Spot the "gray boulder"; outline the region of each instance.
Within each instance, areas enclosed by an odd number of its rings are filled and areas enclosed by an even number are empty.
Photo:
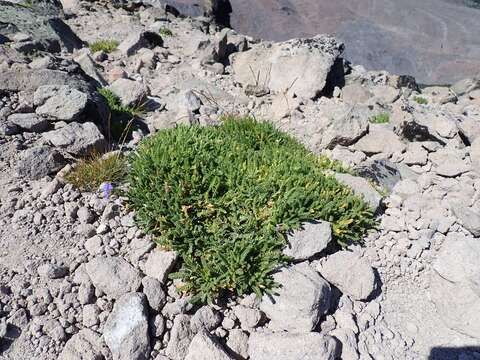
[[[66,121],[72,121],[78,119],[86,109],[88,98],[87,94],[65,85],[58,86],[54,85],[46,85],[38,88],[34,95],[34,105],[37,106],[36,110],[36,114],[40,116],[45,117],[51,120]]]
[[[57,172],[66,165],[66,161],[62,155],[56,150],[48,146],[37,146],[23,151],[18,162],[17,163],[15,169],[18,177],[34,179],[39,179]]]
[[[83,43],[71,29],[62,21],[63,13],[61,3],[55,0],[32,0],[30,6],[23,6],[14,2],[0,0],[0,19],[2,35],[7,36],[13,35],[20,32],[29,36],[30,40],[24,42],[15,47],[20,51],[31,52],[35,50],[41,50],[55,52],[59,52],[62,46],[69,51],[83,47]]]
[[[402,179],[402,175],[398,165],[391,162],[385,159],[380,160],[366,161],[354,167],[354,172],[364,178],[370,179],[375,183],[380,186],[391,191],[398,182]]]
[[[9,122],[17,126],[24,131],[29,132],[42,132],[48,129],[48,121],[32,113],[16,113],[18,114],[13,114],[8,117],[8,122]]]
[[[264,44],[259,45],[247,51],[233,54],[231,60],[235,80],[245,88],[248,85],[262,85],[276,92],[283,92],[288,91],[302,98],[314,98],[319,95],[326,85],[327,78],[336,60],[343,51],[343,44],[339,43],[332,37],[320,35],[309,39],[293,39],[282,43]]]
[[[89,122],[83,123],[78,123],[72,122],[58,129],[47,132],[43,134],[44,139],[48,141],[55,146],[64,149],[68,152],[75,155],[80,155],[87,154],[93,151],[97,151],[100,152],[105,149],[106,143],[105,138],[94,123]]]
[[[153,48],[157,46],[163,46],[163,41],[161,37],[158,33],[147,31],[140,31],[132,34],[124,40],[119,44],[118,49],[121,52],[125,55],[130,56],[134,54],[139,50],[143,48]]]
[[[279,333],[266,334],[255,332],[250,335],[249,342],[249,348],[248,352],[252,360],[291,360],[295,359],[310,360],[332,360],[336,359],[340,349],[336,340],[329,336],[324,336],[315,332],[303,334]]]
[[[148,358],[150,351],[150,340],[148,328],[148,319],[145,295],[141,293],[129,293],[120,297],[116,302],[104,326],[103,336],[107,345],[111,351],[114,360],[144,360]]]
[[[116,299],[127,293],[137,291],[140,286],[141,282],[140,272],[123,259],[118,257],[97,257],[86,263],[85,269],[93,284],[96,288],[104,293],[111,298]]]
[[[381,205],[382,198],[381,194],[364,178],[342,173],[336,173],[335,178],[341,183],[351,188],[355,194],[363,198],[368,204],[372,209],[375,213]]]
[[[317,269],[326,280],[337,287],[345,294],[356,300],[366,300],[376,288],[375,272],[368,262],[357,254],[346,251],[340,251],[328,257],[325,263],[321,264]]]
[[[174,360],[183,360],[187,354],[189,350],[189,346],[194,336],[194,334],[190,326],[191,317],[187,315],[181,314],[174,318],[173,324],[170,335],[170,339],[167,346],[166,351],[166,355],[170,358]]]
[[[320,275],[307,264],[302,263],[284,269],[273,275],[274,281],[281,286],[275,291],[273,296],[269,295],[264,295],[260,304],[260,308],[271,321],[269,325],[273,328],[293,332],[308,332],[313,330],[317,325],[321,316],[325,314],[329,308],[330,304],[330,286]]]
[[[143,291],[147,298],[150,307],[156,311],[160,311],[165,304],[167,299],[166,298],[166,294],[162,288],[162,285],[157,279],[147,276],[142,279]]]
[[[435,305],[439,316],[448,327],[461,333],[480,340],[480,264],[478,260],[480,256],[480,242],[474,237],[451,233],[447,236],[433,265],[434,271],[431,278],[430,287],[431,298]]]
[[[63,349],[58,358],[58,360],[99,360],[104,358],[108,351],[99,334],[89,329],[86,328],[81,330],[67,341]]]
[[[220,314],[210,306],[206,305],[197,310],[191,319],[191,328],[194,333],[196,333],[202,329],[205,329],[209,331],[213,330],[221,323],[222,319]]]
[[[228,355],[215,337],[205,330],[201,330],[192,340],[188,349],[188,352],[184,360],[233,360],[234,358]]]
[[[311,258],[325,249],[330,242],[332,238],[331,226],[329,222],[321,221],[315,221],[303,223],[300,229],[291,232],[287,234],[288,245],[283,251],[284,254],[296,260],[305,260]]]
[[[369,132],[358,141],[354,146],[355,150],[361,151],[368,155],[372,155],[382,153],[386,155],[390,155],[396,152],[405,152],[406,146],[396,134],[386,126],[381,124],[371,124],[369,127]]]
[[[137,106],[142,104],[148,94],[148,90],[145,85],[139,82],[127,79],[120,78],[114,81],[108,88],[117,95],[120,99],[123,105],[128,106]]]

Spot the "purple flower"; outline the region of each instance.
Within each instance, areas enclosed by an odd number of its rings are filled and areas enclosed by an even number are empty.
[[[113,185],[111,183],[107,182],[103,183],[102,183],[100,187],[100,190],[104,198],[107,199],[109,198],[113,189]]]

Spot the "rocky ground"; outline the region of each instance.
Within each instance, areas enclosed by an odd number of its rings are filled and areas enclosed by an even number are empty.
[[[420,92],[413,79],[348,65],[342,58],[343,45],[330,36],[276,43],[261,42],[219,27],[206,18],[183,18],[161,8],[127,4],[121,9],[99,3],[64,1],[64,16],[57,2],[35,2],[20,6],[0,0],[0,21],[12,23],[0,29],[0,187],[0,359],[253,359],[480,359],[480,147],[480,79],[469,78],[450,87],[429,87]],[[274,298],[249,296],[201,306],[191,304],[167,276],[177,264],[176,254],[156,248],[152,240],[138,229],[122,198],[94,193],[82,193],[62,180],[74,160],[95,149],[116,148],[106,135],[108,124],[106,104],[95,88],[108,85],[127,104],[144,104],[145,112],[124,150],[134,149],[143,136],[177,124],[216,125],[221,114],[247,114],[270,121],[302,141],[312,151],[325,154],[353,168],[359,176],[336,174],[338,180],[352,187],[378,211],[379,228],[365,236],[364,243],[333,253],[327,249],[332,233],[326,222],[311,223],[289,236],[291,247],[285,251],[297,261],[274,275],[282,287]],[[84,43],[109,38],[120,41],[117,51],[91,53]]]

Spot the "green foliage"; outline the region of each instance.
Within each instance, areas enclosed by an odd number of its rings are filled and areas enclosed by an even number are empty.
[[[163,36],[173,36],[173,32],[169,29],[167,27],[163,27],[159,29],[159,34]]]
[[[92,192],[96,191],[103,182],[117,183],[125,179],[127,175],[127,162],[124,156],[118,154],[104,157],[97,153],[93,153],[89,158],[81,160],[74,168],[74,169],[65,176],[65,180],[73,185],[80,190]]]
[[[382,113],[371,117],[369,120],[370,123],[378,124],[382,124],[389,123],[390,119],[390,115],[387,113]]]
[[[133,130],[132,123],[132,119],[139,117],[144,114],[145,110],[142,104],[135,106],[126,106],[122,104],[120,98],[108,88],[101,88],[97,90],[105,99],[111,113],[110,124],[109,123],[110,132],[115,140],[120,140],[128,135]]]
[[[426,98],[418,96],[415,96],[413,100],[419,104],[424,105],[428,104],[428,100]]]
[[[92,53],[93,53],[100,51],[104,51],[106,53],[110,53],[117,49],[119,42],[115,40],[99,40],[89,44],[89,47]]]
[[[361,239],[363,233],[375,224],[371,209],[348,188],[340,184],[326,172],[342,168],[339,164],[314,155],[289,136],[278,131],[269,123],[260,123],[248,118],[242,119],[228,118],[218,127],[182,126],[165,130],[144,141],[132,156],[128,195],[129,201],[136,213],[138,225],[153,235],[160,246],[177,251],[182,260],[182,267],[174,276],[184,280],[184,291],[194,294],[194,301],[210,301],[218,295],[231,293],[241,295],[253,290],[258,295],[273,290],[275,285],[270,273],[278,266],[287,261],[281,251],[286,243],[284,234],[287,230],[297,228],[306,220],[323,219],[332,223],[335,238],[341,244]]]

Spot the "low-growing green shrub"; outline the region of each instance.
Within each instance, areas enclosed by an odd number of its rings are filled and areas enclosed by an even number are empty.
[[[99,40],[89,44],[89,47],[92,53],[93,53],[100,51],[104,51],[106,53],[110,53],[117,49],[119,42],[115,40]]]
[[[428,104],[428,100],[425,98],[420,96],[416,96],[412,99],[415,99],[413,100],[419,104],[424,105]]]
[[[369,120],[370,123],[379,124],[389,123],[390,119],[390,115],[387,113],[383,113],[370,117]]]
[[[169,29],[167,27],[163,27],[159,29],[159,34],[163,36],[173,36],[173,32]]]
[[[65,176],[65,180],[73,185],[80,190],[92,192],[97,191],[102,183],[110,183],[114,184],[126,179],[127,167],[128,164],[124,156],[119,154],[111,155],[107,157],[102,157],[99,153],[94,153],[87,158],[82,160]]]
[[[335,168],[338,164],[312,154],[291,137],[276,130],[272,125],[249,119],[237,119],[229,118],[218,127],[182,126],[162,131],[142,143],[131,159],[128,196],[131,205],[135,211],[138,224],[148,232],[153,234],[160,246],[177,251],[182,261],[181,269],[173,276],[182,279],[185,284],[183,290],[194,295],[192,300],[209,301],[221,294],[230,293],[240,295],[253,290],[258,295],[271,291],[275,286],[270,272],[287,260],[281,253],[286,243],[285,231],[299,227],[302,222],[315,219],[321,219],[331,222],[335,239],[341,244],[361,239],[363,232],[374,225],[373,214],[370,208],[348,188],[340,184],[325,172]]]

